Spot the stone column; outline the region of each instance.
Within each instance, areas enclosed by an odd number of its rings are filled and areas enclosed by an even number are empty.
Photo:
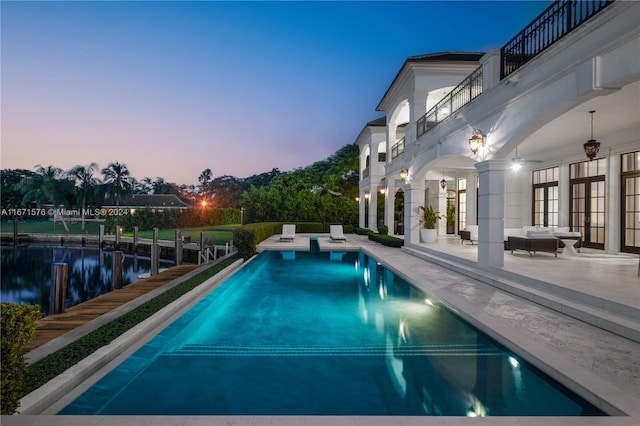
[[[477,210],[478,202],[477,198],[476,181],[476,174],[470,172],[466,177],[466,196],[467,200],[466,223],[468,225],[477,225]]]
[[[388,179],[387,189],[385,196],[385,224],[388,228],[388,235],[395,235],[395,193],[396,189],[393,179]]]
[[[375,232],[378,230],[377,225],[377,196],[378,196],[376,188],[372,187],[369,196],[369,228]]]
[[[419,206],[424,204],[424,183],[418,184],[412,183],[410,187],[406,189],[404,193],[405,197],[404,212],[405,236],[405,245],[420,243],[420,235]]]
[[[504,172],[509,163],[505,160],[488,160],[474,164],[479,174],[480,182],[478,195],[478,266],[485,269],[492,267],[501,269],[504,265],[504,191],[505,185]]]
[[[358,209],[358,223],[360,228],[365,228],[365,208],[366,202],[365,195],[365,191],[361,189],[359,192]]]

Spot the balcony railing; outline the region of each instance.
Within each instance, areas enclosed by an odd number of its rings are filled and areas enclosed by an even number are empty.
[[[479,67],[462,82],[417,121],[417,139],[436,126],[441,122],[470,102],[482,93],[482,82],[483,74],[482,67]]]
[[[546,9],[516,36],[501,48],[501,80],[541,53],[570,32],[614,2],[616,0],[557,0]]]
[[[404,152],[405,146],[405,138],[403,137],[394,144],[391,148],[391,155],[392,159],[394,159]]]

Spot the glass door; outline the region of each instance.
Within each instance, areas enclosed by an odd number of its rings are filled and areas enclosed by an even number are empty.
[[[572,164],[570,168],[571,178],[571,198],[570,225],[572,230],[581,233],[583,238],[583,246],[600,249],[604,249],[606,225],[605,220],[606,206],[605,181],[605,158],[581,163]]]
[[[621,199],[622,227],[621,251],[640,254],[640,151],[621,155],[622,165],[621,169],[622,195]]]

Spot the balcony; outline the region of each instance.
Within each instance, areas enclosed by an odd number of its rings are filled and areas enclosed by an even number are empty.
[[[501,48],[501,80],[531,60],[592,17],[614,2],[616,0],[557,0],[546,9],[517,35]]]
[[[405,145],[405,138],[403,137],[394,144],[391,148],[391,154],[392,160],[399,156],[400,154],[404,153]]]
[[[482,93],[482,87],[483,72],[482,67],[479,67],[424,115],[417,122],[417,138],[419,138],[430,130],[477,97]]]

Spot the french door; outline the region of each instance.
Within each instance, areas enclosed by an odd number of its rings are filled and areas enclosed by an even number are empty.
[[[640,254],[640,151],[622,155],[621,179],[622,187],[621,206],[622,218],[621,223],[622,227],[621,250],[625,252]]]
[[[605,158],[581,163],[572,164],[570,168],[570,195],[571,199],[570,224],[572,231],[581,232],[583,239],[583,246],[599,249],[604,249],[606,225],[605,221],[606,205],[605,182]]]

